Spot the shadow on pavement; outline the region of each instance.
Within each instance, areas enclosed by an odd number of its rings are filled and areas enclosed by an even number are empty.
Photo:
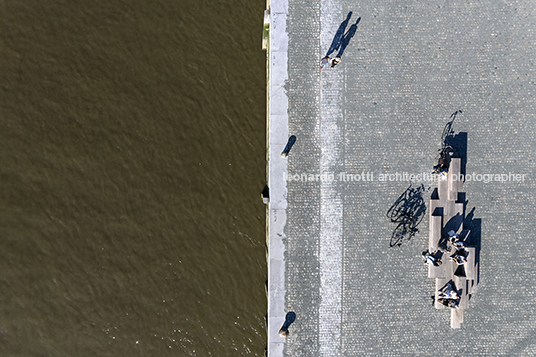
[[[342,57],[343,54],[350,41],[355,34],[357,29],[357,26],[361,19],[361,17],[359,17],[356,22],[356,23],[351,26],[347,32],[347,33],[342,36],[340,43],[340,48],[337,57]]]
[[[393,231],[390,242],[390,247],[399,247],[405,243],[411,243],[411,238],[418,233],[417,227],[423,219],[426,211],[426,207],[423,196],[425,189],[423,183],[417,187],[415,187],[411,184],[397,199],[389,209],[386,214],[392,223],[397,223],[396,227]]]

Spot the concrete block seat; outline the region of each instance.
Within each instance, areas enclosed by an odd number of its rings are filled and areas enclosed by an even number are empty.
[[[435,301],[435,309],[451,309],[451,328],[460,328],[463,321],[463,310],[468,307],[470,295],[476,291],[478,268],[476,253],[477,249],[470,244],[470,230],[463,229],[464,213],[464,202],[458,202],[463,183],[459,175],[461,170],[461,158],[452,157],[449,166],[449,171],[438,176],[437,181],[437,188],[433,192],[430,199],[429,241],[428,250],[435,258],[441,259],[442,264],[438,266],[428,264],[428,278],[436,278]],[[438,301],[443,290],[450,281],[460,298],[454,301],[458,304],[454,308],[449,304],[453,299]],[[449,231],[453,231],[459,236],[459,240],[465,243],[465,248],[455,251],[453,246],[449,241]],[[467,260],[459,265],[450,258],[458,254],[463,255]]]
[[[474,247],[468,247],[466,248],[467,254],[467,262],[464,264],[465,276],[467,279],[472,280],[476,279],[477,270],[476,261],[476,248]]]
[[[444,216],[442,234],[446,235],[448,231],[453,230],[459,235],[463,229],[463,203],[456,203],[455,201],[447,200],[445,209],[447,214]]]
[[[453,271],[453,262],[448,259],[449,255],[439,251],[435,256],[441,258],[442,264],[438,266],[435,266],[431,264],[428,264],[428,278],[451,278]]]
[[[440,204],[440,206],[446,207],[446,204],[448,196],[448,184],[447,180],[440,177],[438,180],[438,192]]]
[[[430,211],[430,216],[442,216],[443,214],[443,208],[440,204],[440,200],[438,199],[431,199],[430,202],[430,208],[429,213]]]
[[[457,216],[461,218],[461,222],[459,223],[463,223],[463,215],[464,203],[462,202],[457,202],[453,200],[449,200],[447,201],[448,207],[448,211],[449,217],[453,217]],[[461,228],[457,233],[459,234],[461,232]]]
[[[477,292],[478,288],[477,280],[475,279],[473,280],[468,280],[468,293],[471,295],[475,294]]]
[[[463,309],[459,308],[460,309],[451,309],[451,328],[457,329],[461,328],[461,324],[463,323]]]
[[[430,218],[429,233],[429,244],[428,248],[429,252],[435,252],[438,248],[439,243],[441,239],[442,221],[443,216],[431,216]]]
[[[461,158],[451,158],[449,167],[447,180],[448,184],[448,199],[455,200],[457,199],[458,192],[462,190],[462,182],[460,179],[461,162]]]

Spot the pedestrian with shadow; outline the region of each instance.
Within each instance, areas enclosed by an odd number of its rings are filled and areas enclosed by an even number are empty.
[[[336,57],[331,60],[331,65],[332,69],[334,67],[341,62],[341,57],[339,56]]]
[[[360,16],[355,23],[350,27],[346,33],[345,32],[347,26],[352,14],[351,10],[347,16],[347,17],[340,25],[333,39],[329,49],[326,54],[326,56],[321,59],[320,70],[322,70],[323,66],[328,63],[330,64],[332,68],[341,63],[343,53],[345,49],[356,32],[357,26],[361,19]],[[330,58],[330,54],[336,51],[339,53],[334,58]]]
[[[282,326],[279,331],[279,333],[280,337],[285,338],[289,336],[289,328],[291,324],[295,321],[296,315],[294,312],[288,312],[286,315],[284,324]]]
[[[323,57],[320,63],[320,69],[321,71],[323,67],[331,61],[331,58],[329,56],[325,56],[324,59]]]
[[[347,17],[340,25],[338,29],[326,54],[326,56],[328,56],[339,49],[341,45],[341,41],[344,35],[345,30],[352,15],[352,11],[350,11],[347,16]]]
[[[289,154],[292,147],[296,141],[296,137],[295,135],[291,135],[289,138],[287,143],[284,149],[281,154],[281,157],[286,158],[287,158]]]

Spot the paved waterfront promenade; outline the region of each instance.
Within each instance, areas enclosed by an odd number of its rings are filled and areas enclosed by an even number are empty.
[[[536,58],[536,1],[427,1],[271,0],[269,58],[269,217],[268,356],[438,356],[536,356],[536,198]],[[464,227],[480,237],[478,291],[471,299],[460,329],[450,329],[450,314],[433,307],[435,282],[428,277],[422,254],[428,247],[429,211],[418,227],[421,233],[413,238],[414,245],[389,249],[391,234],[395,226],[385,214],[411,183],[403,178],[432,171],[443,129],[453,113],[460,110],[453,123],[454,132],[467,139],[461,170],[470,176],[463,185],[466,198]],[[342,64],[319,71],[319,60],[326,54],[348,13],[343,31],[348,34],[354,24],[355,35],[344,39],[345,46],[333,50],[332,57],[342,52]],[[277,334],[288,311],[297,314],[286,340]],[[417,181],[414,176],[413,185],[425,184],[424,200],[427,206],[436,181]],[[291,134],[298,138],[286,159],[279,156]],[[510,175],[503,183],[488,174]]]

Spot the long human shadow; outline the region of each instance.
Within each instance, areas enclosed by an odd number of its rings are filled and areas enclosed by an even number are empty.
[[[337,55],[338,57],[342,57],[343,54],[350,41],[355,34],[357,29],[357,25],[358,25],[361,19],[361,17],[360,16],[357,20],[342,37],[339,51]]]
[[[285,317],[285,321],[281,328],[279,332],[282,337],[285,337],[289,335],[289,330],[288,330],[291,324],[295,321],[296,317],[296,313],[292,311],[290,312],[288,312]]]
[[[289,138],[287,143],[284,149],[281,154],[283,157],[287,157],[296,141],[296,137],[295,135],[291,135]]]
[[[339,49],[341,45],[341,42],[343,38],[345,30],[352,15],[352,11],[350,11],[347,16],[346,20],[343,21],[340,25],[333,39],[329,49],[326,54],[326,56],[328,56]]]
[[[419,187],[415,187],[411,184],[397,199],[385,214],[392,222],[398,224],[393,231],[390,242],[390,247],[399,247],[405,242],[409,243],[411,239],[418,231],[417,227],[423,219],[426,211],[426,207],[423,196],[424,192],[424,186],[422,183]]]

